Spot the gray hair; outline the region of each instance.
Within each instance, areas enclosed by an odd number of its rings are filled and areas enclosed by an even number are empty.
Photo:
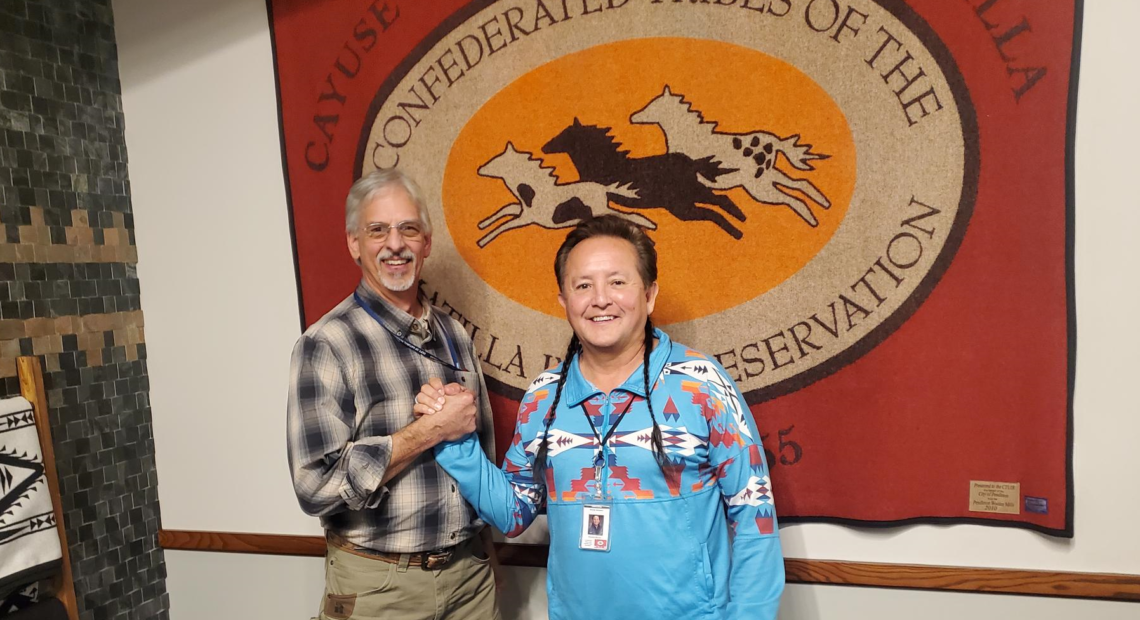
[[[351,186],[345,203],[346,232],[351,233],[356,232],[360,225],[360,213],[362,206],[367,204],[378,194],[394,187],[403,189],[417,209],[419,219],[423,222],[425,235],[430,236],[432,231],[431,223],[423,193],[413,179],[401,170],[391,168],[389,169],[377,169],[361,177]]]

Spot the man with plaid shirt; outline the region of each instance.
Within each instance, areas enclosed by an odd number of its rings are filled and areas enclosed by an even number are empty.
[[[296,343],[292,357],[287,426],[289,464],[298,501],[307,514],[319,516],[327,537],[326,581],[319,614],[320,619],[377,618],[426,619],[461,618],[498,618],[494,579],[480,533],[484,524],[459,493],[454,480],[435,461],[431,447],[478,430],[486,454],[494,456],[491,410],[472,340],[459,322],[427,303],[419,289],[419,274],[431,248],[431,224],[420,190],[410,178],[398,170],[379,170],[363,177],[351,187],[346,203],[346,235],[349,251],[361,268],[362,278],[356,291],[309,328]],[[447,400],[451,415],[414,417],[413,409],[421,384],[442,375],[469,388],[460,397]]]

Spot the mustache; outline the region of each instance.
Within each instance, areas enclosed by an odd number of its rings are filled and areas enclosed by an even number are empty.
[[[377,263],[394,258],[407,260],[413,263],[417,260],[415,256],[410,250],[405,250],[399,253],[392,252],[391,250],[382,250],[377,256]]]

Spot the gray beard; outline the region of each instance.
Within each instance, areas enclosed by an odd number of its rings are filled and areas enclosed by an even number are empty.
[[[414,274],[417,260],[413,255],[408,263],[413,272],[408,275],[406,279],[400,280],[394,280],[385,274],[381,258],[377,257],[378,269],[378,274],[381,281],[385,288],[394,292],[403,292],[408,290],[414,286],[416,282],[416,278]]]
[[[381,276],[380,278],[383,285],[388,289],[395,292],[401,292],[409,290],[413,285],[415,280],[414,276],[410,276],[404,281],[393,281],[385,276]]]

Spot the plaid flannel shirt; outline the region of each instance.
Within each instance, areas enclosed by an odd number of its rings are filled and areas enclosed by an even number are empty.
[[[383,327],[349,296],[304,333],[293,348],[287,422],[288,457],[293,483],[300,504],[305,513],[320,517],[323,527],[362,547],[385,552],[416,553],[455,545],[473,536],[483,525],[470,505],[459,494],[454,480],[436,463],[432,449],[424,452],[385,485],[380,484],[390,460],[393,434],[414,421],[413,406],[421,385],[431,377],[441,377],[447,382],[456,381],[460,374],[402,344],[388,329],[443,360],[452,360],[452,349],[459,358],[452,364],[467,371],[465,385],[477,392],[478,430],[484,450],[494,459],[492,413],[472,340],[459,322],[423,301],[427,313],[418,320],[391,305],[362,282],[356,292],[384,322]]]

